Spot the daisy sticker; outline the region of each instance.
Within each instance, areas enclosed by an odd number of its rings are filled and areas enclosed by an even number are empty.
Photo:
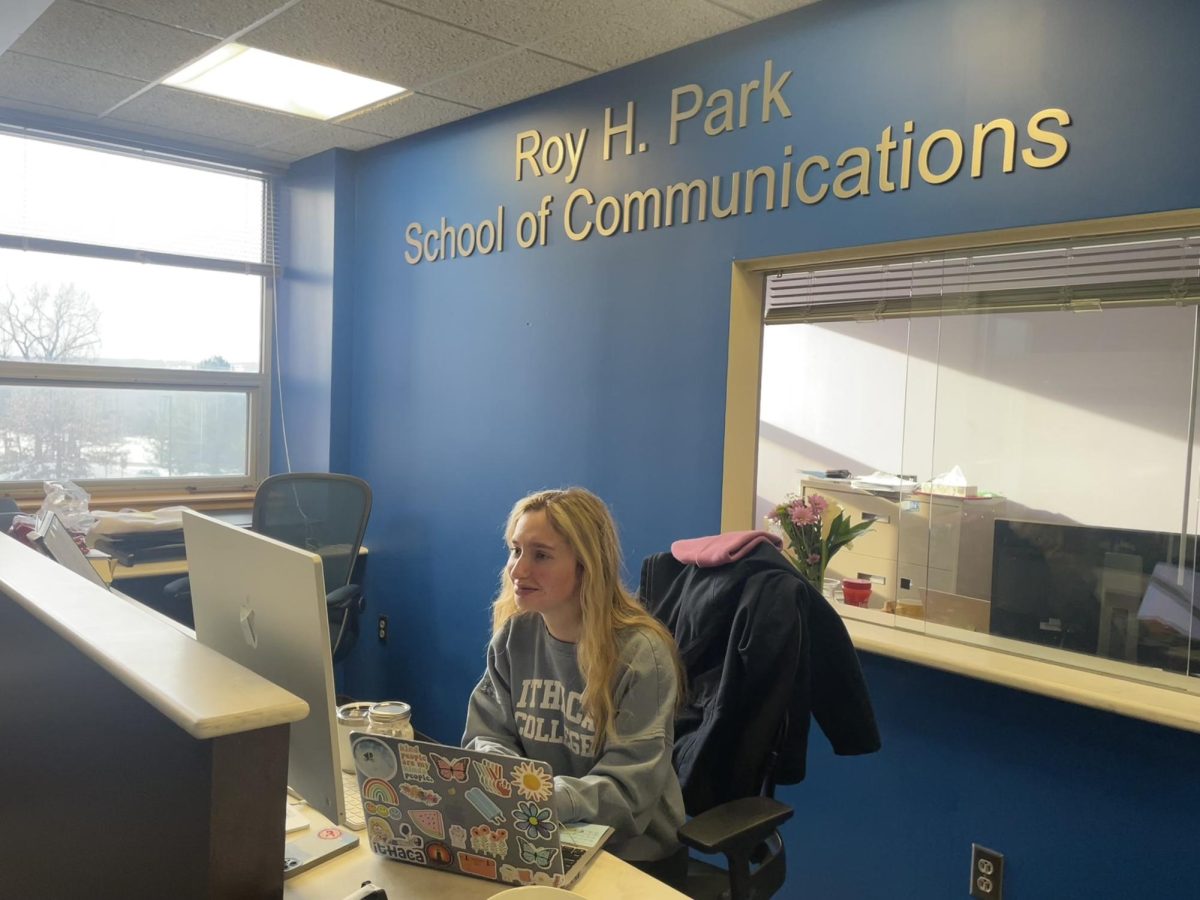
[[[553,789],[553,779],[544,768],[530,761],[524,761],[514,767],[511,773],[511,780],[519,795],[528,800],[544,802],[550,799]]]
[[[517,829],[529,838],[544,840],[549,839],[558,827],[549,808],[539,808],[535,803],[522,801],[518,805],[517,809],[513,814],[514,824]],[[523,860],[525,855],[523,849],[522,854]]]

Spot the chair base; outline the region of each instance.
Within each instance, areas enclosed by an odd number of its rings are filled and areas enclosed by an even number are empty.
[[[728,872],[720,867],[699,860],[689,859],[686,881],[682,884],[674,886],[692,900],[730,900],[730,882]]]

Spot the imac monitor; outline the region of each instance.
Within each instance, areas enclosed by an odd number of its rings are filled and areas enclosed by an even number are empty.
[[[335,697],[322,564],[319,555],[287,545],[266,536],[189,511],[183,511],[183,524],[197,640],[303,699],[309,705],[308,717],[290,725],[288,784],[332,822],[345,822],[343,788],[336,741]]]

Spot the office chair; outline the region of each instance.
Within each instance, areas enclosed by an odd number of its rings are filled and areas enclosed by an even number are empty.
[[[367,482],[352,476],[329,473],[286,473],[269,477],[261,483],[255,495],[251,526],[253,530],[294,546],[315,552],[322,558],[333,662],[344,659],[357,640],[359,615],[365,607],[361,587],[350,582],[371,510],[372,494]],[[186,577],[169,582],[163,589],[173,604],[190,603],[190,584]]]
[[[285,473],[269,477],[261,483],[255,495],[251,526],[253,530],[286,543],[317,553],[322,557],[333,660],[337,662],[344,658],[357,640],[359,615],[365,607],[361,587],[350,582],[371,511],[372,493],[367,482],[353,476],[329,473]]]
[[[654,567],[670,554],[658,554],[642,563],[642,602],[676,636],[687,680],[687,698],[676,723],[675,762],[689,819],[677,833],[685,848],[726,857],[726,869],[692,857],[687,860],[686,876],[671,878],[674,887],[695,900],[764,900],[777,892],[786,878],[786,851],[777,827],[793,816],[792,808],[774,799],[776,767],[788,726],[787,707],[792,692],[800,643],[800,615],[791,599],[766,596],[745,614],[753,620],[742,634],[751,636],[745,652],[757,652],[753,636],[760,626],[771,630],[778,647],[791,647],[793,652],[774,654],[768,668],[774,675],[768,679],[749,678],[738,690],[738,715],[720,724],[707,721],[703,709],[729,680],[738,678],[736,656],[729,658],[726,641],[737,627],[731,621],[709,620],[697,631],[681,609],[695,598],[686,594],[674,608],[655,587]],[[768,612],[763,603],[775,607]]]
[[[0,534],[7,534],[11,527],[13,520],[19,513],[19,507],[15,500],[8,496],[4,496],[0,498]]]
[[[687,859],[687,873],[664,878],[691,898],[767,899],[780,889],[786,876],[786,853],[778,828],[794,814],[790,807],[774,799],[775,783],[790,784],[803,780],[810,718],[815,719],[839,756],[873,752],[880,748],[880,738],[856,653],[839,616],[771,544],[759,544],[730,564],[684,563],[667,553],[654,554],[643,561],[639,593],[642,602],[674,635],[688,682],[685,702],[676,720],[674,758],[689,819],[677,832],[683,846],[708,854],[722,853],[728,862],[724,869],[696,859]]]

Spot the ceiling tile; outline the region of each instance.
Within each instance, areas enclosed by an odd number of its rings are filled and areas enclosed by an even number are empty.
[[[425,90],[435,97],[484,109],[496,107],[589,77],[593,74],[590,70],[529,51],[521,50],[499,59],[490,61],[479,67],[434,83]]]
[[[489,0],[483,3],[476,0],[382,0],[388,4],[421,13],[442,21],[526,46],[551,34],[578,28],[581,24],[602,28],[604,23],[615,14],[626,0]]]
[[[338,120],[338,124],[344,124],[359,130],[393,138],[399,138],[463,118],[476,112],[476,108],[419,94],[409,93],[397,99],[369,110]]]
[[[145,82],[124,78],[12,52],[0,55],[0,98],[45,105],[78,112],[98,115],[145,86]]]
[[[205,52],[217,43],[212,39],[68,0],[57,0],[13,45],[11,50],[102,72],[149,81],[155,81]]]
[[[386,142],[388,138],[326,123],[316,123],[311,127],[265,144],[262,149],[286,153],[294,159],[299,159],[334,148],[341,148],[351,150],[362,150]]]
[[[224,38],[258,21],[279,7],[288,4],[286,0],[170,0],[89,0],[94,5],[137,16],[151,21],[203,34]]]
[[[582,27],[566,34],[550,37],[537,43],[533,48],[561,59],[568,59],[601,71],[626,65],[703,39],[748,24],[746,17],[701,0],[673,0],[666,6],[649,4],[628,7],[622,20],[610,22],[603,31]]]
[[[244,36],[241,42],[263,49],[332,66],[356,74],[379,79],[411,89],[511,50],[511,45],[435,21],[429,18],[370,0],[306,0]]]
[[[251,145],[263,145],[304,128],[309,120],[294,116],[250,107],[170,87],[158,86],[113,111],[107,119],[115,123],[131,123],[168,128],[195,136],[204,136]]]
[[[818,0],[720,0],[721,5],[744,13],[756,19],[768,18],[798,8],[818,2]]]

